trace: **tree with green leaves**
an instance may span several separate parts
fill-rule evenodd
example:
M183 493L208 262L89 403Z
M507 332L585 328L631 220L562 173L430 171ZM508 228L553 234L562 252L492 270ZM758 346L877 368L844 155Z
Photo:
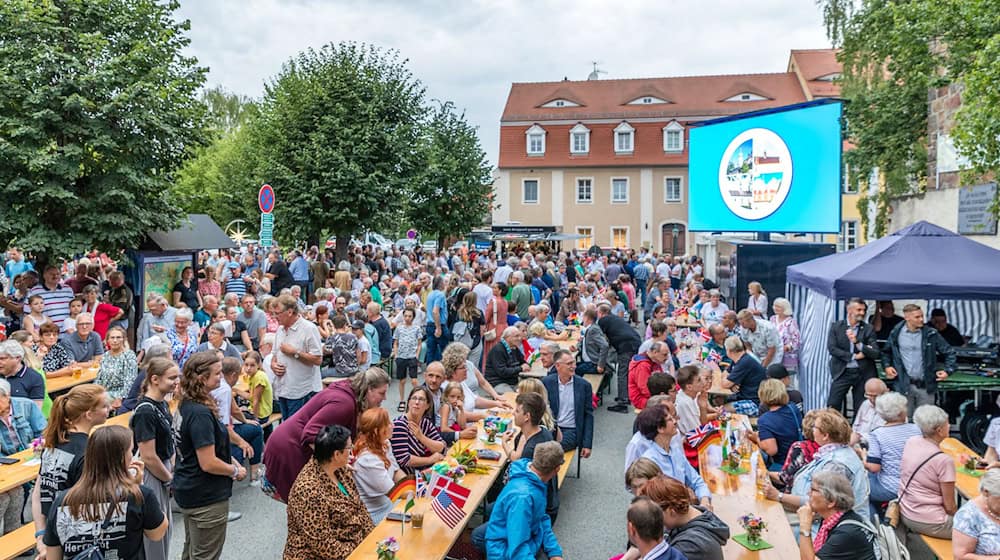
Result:
M181 212L171 201L168 188L175 172L192 147L203 141L204 106L196 96L206 74L193 58L183 56L189 23L174 20L178 1L136 0L6 0L0 3L0 189L5 203L0 207L0 245L13 242L37 255L41 261L94 249L113 251L136 246L148 231L175 227Z
M425 155L425 168L420 178L412 183L406 209L407 226L415 228L425 239L437 239L439 247L445 247L445 238L452 235L464 235L483 222L492 210L493 202L491 168L479 143L475 128L466 122L464 113L457 114L451 102L439 104L424 128L422 145Z
M960 152L971 160L978 175L996 174L1000 167L1000 106L995 84L1000 82L1000 17L1000 0L820 0L829 38L841 50L839 57L843 65L842 96L850 101L845 107L848 137L855 147L844 155L853 177L866 177L876 168L882 173L885 188L872 200L864 195L858 205L864 217L869 204L877 205L876 235L884 235L890 199L926 189L928 90L953 84L963 85L962 108L958 111L952 132Z
M258 118L252 120L248 128L260 175L276 190L275 233L280 240L318 242L328 233L336 234L338 259L346 257L349 241L355 234L387 228L401 217L409 186L422 175L423 165L420 138L424 90L395 51L387 51L365 44L342 43L304 52L285 64L279 74L267 85Z

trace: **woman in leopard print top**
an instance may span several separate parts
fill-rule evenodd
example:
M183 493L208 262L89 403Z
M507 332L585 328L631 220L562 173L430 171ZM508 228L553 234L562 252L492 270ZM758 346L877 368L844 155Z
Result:
M331 425L322 429L315 439L313 458L304 466L291 489L287 506L288 533L283 560L339 560L347 557L372 530L374 526L361 499L348 465L352 444L350 431L343 426Z

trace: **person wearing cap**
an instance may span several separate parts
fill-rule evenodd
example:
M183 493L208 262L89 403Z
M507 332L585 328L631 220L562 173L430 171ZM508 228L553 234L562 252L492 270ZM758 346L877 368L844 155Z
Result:
M798 410L800 414L803 412L803 397L800 391L791 388L792 379L790 373L783 364L778 363L769 365L766 369L766 375L767 379L776 379L782 382L786 388L790 404L794 405ZM763 414L766 410L762 403L760 413Z
M540 551L551 560L562 560L563 552L552 529L551 520L546 511L546 485L558 472L564 461L563 450L559 443L551 441L539 444L535 447L532 459L521 459L510 464L509 479L494 505L488 521L473 531L472 542L492 560L534 559Z
M236 294L241 300L247 292L247 280L241 273L241 268L238 262L232 261L227 264L228 274L228 278L225 284L225 294Z
M352 331L357 340L357 363L359 371L365 371L371 366L372 360L372 347L365 333L365 322L360 320L355 319L351 324Z

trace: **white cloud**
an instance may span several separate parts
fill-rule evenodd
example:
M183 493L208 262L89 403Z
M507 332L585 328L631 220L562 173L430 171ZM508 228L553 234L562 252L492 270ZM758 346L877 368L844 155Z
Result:
M585 79L591 69L590 61L598 60L607 77L619 78L785 71L790 49L827 47L819 9L811 0L718 0L534 1L407 1L347 2L339 0L184 0L177 16L192 20L190 53L210 69L208 82L248 96L261 96L265 82L278 72L283 63L304 49L341 41L367 42L401 51L415 76L426 85L428 97L453 101L480 130L481 142L491 161L496 162L500 117L511 82Z

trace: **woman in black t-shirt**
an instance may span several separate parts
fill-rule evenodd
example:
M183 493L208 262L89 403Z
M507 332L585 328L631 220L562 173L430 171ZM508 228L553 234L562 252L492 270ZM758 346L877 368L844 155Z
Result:
M192 267L188 266L183 269L180 281L175 284L172 290L172 302L174 307L181 307L181 304L189 308L194 312L201 308L202 304L202 297L198 290L198 285L197 281L194 277L194 273Z
M90 550L99 551L106 558L117 558L121 560L138 560L143 558L143 538L158 540L164 538L168 525L160 503L152 491L142 485L143 463L133 460L132 433L127 427L113 425L100 428L91 435L87 443L83 472L78 484L57 496L47 516L44 539L48 559L73 558Z
M110 400L104 388L95 384L77 385L53 402L47 427L44 433L44 444L38 476L32 495L32 513L36 531L36 548L40 557L44 558L48 549L42 539L46 529L46 521L57 494L73 486L82 477L88 436L94 427L104 423L110 411Z
M173 524L170 509L166 507L169 503L171 482L173 477L172 470L175 454L175 446L172 428L172 417L165 398L176 390L181 373L172 360L165 358L153 358L148 363L143 384L143 395L139 399L130 420L134 436L134 445L145 466L145 472L142 482L164 507L168 525L166 535L160 539L145 538L143 545L146 560L169 560L169 546Z
M244 480L247 471L231 457L229 435L219 418L217 405L210 392L219 387L222 377L222 363L215 352L205 351L193 354L184 364L178 412L181 420L179 430L178 457L173 479L174 497L184 517L185 533L184 551L189 551L192 558L218 558L224 545L233 480Z
M800 523L800 535L799 544L801 560L877 560L875 549L878 545L876 535L872 526L852 510L854 503L854 492L850 482L846 476L836 471L823 471L812 475L808 504L801 507L798 511ZM821 517L819 528L813 535L812 530L815 515Z

